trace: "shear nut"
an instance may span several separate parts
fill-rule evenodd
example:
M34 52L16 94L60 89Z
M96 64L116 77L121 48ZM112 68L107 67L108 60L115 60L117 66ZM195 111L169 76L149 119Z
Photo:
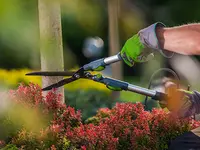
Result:
M76 74L75 75L74 74L75 78L80 78L80 75Z

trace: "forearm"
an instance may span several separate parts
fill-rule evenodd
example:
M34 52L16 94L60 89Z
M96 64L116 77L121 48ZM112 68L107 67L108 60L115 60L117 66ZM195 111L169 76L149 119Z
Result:
M160 46L161 49L163 49L174 52L187 55L199 55L200 53L200 24L188 24L190 25L185 25L177 27L169 28L158 28L156 31L156 32Z

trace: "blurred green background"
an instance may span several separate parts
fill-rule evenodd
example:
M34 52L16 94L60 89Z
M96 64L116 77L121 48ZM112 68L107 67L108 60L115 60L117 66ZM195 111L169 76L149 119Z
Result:
M20 82L28 83L29 81L40 84L41 83L40 78L28 78L24 76L24 72L32 70L40 70L39 34L38 4L38 0L30 0L26 1L22 0L2 0L0 3L0 67L2 71L0 73L0 79L1 87L12 88L16 88ZM62 29L64 56L64 62L65 70L70 70L83 65L95 59L102 57L106 57L109 55L108 12L107 0L61 0L62 22ZM119 27L120 49L126 40L141 29L155 22L160 21L170 27L190 23L199 22L200 18L200 12L199 8L200 4L200 0L119 0ZM97 108L102 107L111 107L117 101L130 101L135 102L144 100L144 96L128 92L121 92L120 98L116 100L112 100L110 96L110 91L104 87L94 83L85 87L80 86L84 83L75 82L75 87L71 91L69 86L65 88L65 95L68 104L85 111L84 118L94 115ZM134 84L146 87L148 86L148 82L152 73L159 68L164 67L171 67L167 59L163 58L158 54L155 59L147 63L141 64L136 64L133 68L129 68L127 65L123 64L123 78L124 80ZM88 58L84 55L83 50L85 40L89 37L96 37L96 36L101 38L104 42L104 46L100 55L92 58ZM156 102L152 102L150 106L157 106Z

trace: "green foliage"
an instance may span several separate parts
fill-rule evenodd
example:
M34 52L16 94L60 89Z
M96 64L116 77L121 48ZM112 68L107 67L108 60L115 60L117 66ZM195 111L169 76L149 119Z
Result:
M116 104L114 103L121 101L119 100L112 100L110 94L103 91L99 91L94 89L91 89L87 91L82 90L70 91L65 90L65 96L66 104L75 108L82 111L82 116L83 120L84 120L90 117L94 116L99 108L103 108L106 107L111 108Z
M96 125L98 125L100 121L98 117L94 116L92 117L91 117L86 120L85 121L86 124L91 124L89 123Z
M1 114L0 120L1 124L0 125L1 132L0 135L0 139L6 139L4 140L9 141L11 137L15 136L16 134L17 136L17 132L19 128L20 130L20 126L16 125L13 121L13 120L10 119L7 115L8 114L3 114L2 116Z
M12 144L8 144L3 148L0 150L17 150L19 149L15 146L17 145Z
M70 141L68 140L64 137L63 140L63 145L62 150L67 150L70 146Z

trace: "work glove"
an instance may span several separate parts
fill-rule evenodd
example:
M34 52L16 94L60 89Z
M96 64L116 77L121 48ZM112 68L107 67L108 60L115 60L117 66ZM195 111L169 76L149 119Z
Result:
M168 98L164 100L159 101L159 103L162 108L166 108L173 113L177 115L181 118L189 117L195 114L200 113L200 93L199 93L195 91L194 92L181 89L177 89L177 86L174 84L168 84L170 85L166 85L166 89L165 92L168 96Z
M159 27L165 27L165 25L159 22L157 22L146 28L142 30L141 30L136 34L125 42L125 44L120 52L121 56L125 63L131 67L133 66L135 62L144 62L148 61L154 57L154 54L155 50L159 51L164 57L171 58L173 55L173 53L168 51L162 50L160 47L156 33L156 29Z

